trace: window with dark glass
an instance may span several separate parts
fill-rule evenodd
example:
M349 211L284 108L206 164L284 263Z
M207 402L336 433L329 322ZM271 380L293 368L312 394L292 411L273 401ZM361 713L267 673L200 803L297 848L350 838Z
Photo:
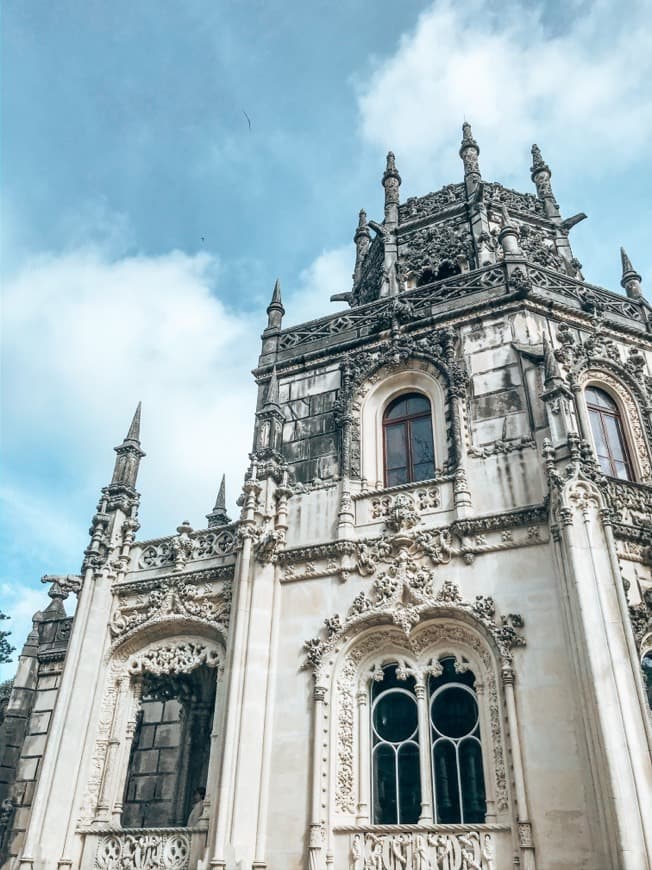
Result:
M372 819L373 824L413 824L419 821L422 790L419 759L421 751L429 757L433 789L435 819L438 824L475 824L485 822L486 805L478 706L473 672L461 667L452 656L441 660L442 674L429 678L426 703L429 709L429 734L419 734L417 701L414 678L398 679L396 663L383 666L381 680L373 682L371 691Z
M388 406L383 416L385 485L390 486L430 479L435 474L431 405L426 397L418 393L402 394Z
M419 768L419 744L417 698L415 693L414 678L399 680L396 674L397 666L393 664L383 668L383 679L372 686L371 720L372 734L372 795L373 819L375 824L414 824L418 822L421 804L421 788Z
M486 804L479 725L479 710L474 687L474 677L470 669L458 674L454 657L440 661L444 671L439 677L431 676L429 685L431 740L431 757L434 791L435 816L438 823L445 824L466 823L481 823L485 821Z
M625 440L620 412L615 402L608 393L595 387L588 387L585 392L586 400L597 457L602 470L606 475L626 480L633 480L632 469Z

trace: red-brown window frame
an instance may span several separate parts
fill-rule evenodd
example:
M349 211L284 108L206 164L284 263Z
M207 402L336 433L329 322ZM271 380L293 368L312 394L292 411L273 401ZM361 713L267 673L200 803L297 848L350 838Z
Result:
M406 483L415 483L412 453L411 422L415 420L429 419L431 426L431 435L433 443L433 473L434 471L434 430L432 424L432 405L429 397L419 392L410 392L394 396L383 412L383 461L384 485L389 487L388 478L389 470L387 460L388 453L387 444L387 429L402 423L406 425L406 457L407 479ZM413 397L418 397L424 399L428 402L428 410L417 414L411 414L387 420L386 415L395 402L402 400L408 400Z
M627 480L634 481L634 471L621 414L616 401L609 392L594 384L589 384L585 387L584 394L587 407L596 456L599 462L593 429L591 411L598 417L603 439L607 449L607 458L609 462L612 477L623 480L616 474L616 459L612 453L609 435L604 423L604 417L609 417L615 420L617 431L623 451L625 468L627 473ZM591 389L600 392L607 396L615 406L615 412L595 404L589 400L587 391Z

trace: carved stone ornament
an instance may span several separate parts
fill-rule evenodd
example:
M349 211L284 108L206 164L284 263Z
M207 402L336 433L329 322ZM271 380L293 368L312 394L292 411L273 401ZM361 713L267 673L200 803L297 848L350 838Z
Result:
M131 596L119 597L117 605L111 616L110 625L111 634L117 641L136 629L150 624L187 617L205 622L218 628L222 634L227 632L230 617L232 584L229 579L220 584L214 581L194 582L193 575L172 575L153 582L150 588Z
M94 865L95 870L163 870L189 870L190 848L190 836L187 832L150 829L143 829L136 832L117 832L104 836L99 842Z
M130 675L135 676L147 673L154 675L188 673L203 664L213 668L221 664L221 654L219 648L212 645L191 641L176 642L172 641L157 645L133 656L128 663L127 670Z
M313 669L316 683L323 684L325 664L344 635L354 628L360 629L364 623L378 622L378 616L392 621L407 636L425 616L447 615L452 611L458 611L480 624L493 640L503 662L510 665L512 658L512 648L525 646L525 639L517 632L525 623L519 614L509 614L496 621L494 600L488 596L478 595L473 602L463 602L457 585L446 579L436 592L433 585L433 572L413 563L405 550L401 550L395 564L375 578L370 594L362 591L354 599L344 619L337 614L325 620L326 638L312 638L304 644L305 665Z
M431 870L442 867L446 870L496 870L495 845L492 833L485 831L467 830L459 833L436 832L352 833L350 843L350 870L408 870Z
M645 648L646 642L652 641L652 588L648 588L643 593L642 600L639 604L630 606L629 609L631 621L635 639L639 652L643 653L647 651Z

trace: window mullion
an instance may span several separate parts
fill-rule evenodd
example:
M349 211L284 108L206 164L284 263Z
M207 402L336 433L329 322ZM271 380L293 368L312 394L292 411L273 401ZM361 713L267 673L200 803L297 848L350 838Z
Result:
M429 709L429 702L424 682L418 682L415 687L418 713L418 732L419 762L421 785L421 811L418 824L431 824L433 820L433 789L430 744Z
M459 752L461 740L456 741L452 741L455 748L456 768L458 786L460 821L460 823L464 824L464 801L462 787L461 775L460 756Z

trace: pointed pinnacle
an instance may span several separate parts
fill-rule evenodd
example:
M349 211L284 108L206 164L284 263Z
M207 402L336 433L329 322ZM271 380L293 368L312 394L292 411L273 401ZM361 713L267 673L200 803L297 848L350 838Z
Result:
M554 385L560 380L560 372L558 363L554 353L554 350L546 334L544 333L542 342L543 346L544 366L544 381L547 388Z
M124 441L134 441L140 444L140 432L141 412L142 402L139 401L131 423L128 432Z
M226 509L225 488L225 474L223 474L222 477L214 508L214 512L219 510L223 511Z
M633 266L631 261L624 248L621 245L620 249L622 268L622 275L624 280L626 275L637 275L638 279L641 280L641 276L637 273Z
M273 306L283 308L281 294L281 288L279 279L277 278L275 282L273 293L268 310Z
M365 209L361 209L359 213L359 217L358 228L365 228L367 225L367 214Z
M513 228L512 220L507 208L506 204L503 203L501 207L502 227L503 229L508 228Z

